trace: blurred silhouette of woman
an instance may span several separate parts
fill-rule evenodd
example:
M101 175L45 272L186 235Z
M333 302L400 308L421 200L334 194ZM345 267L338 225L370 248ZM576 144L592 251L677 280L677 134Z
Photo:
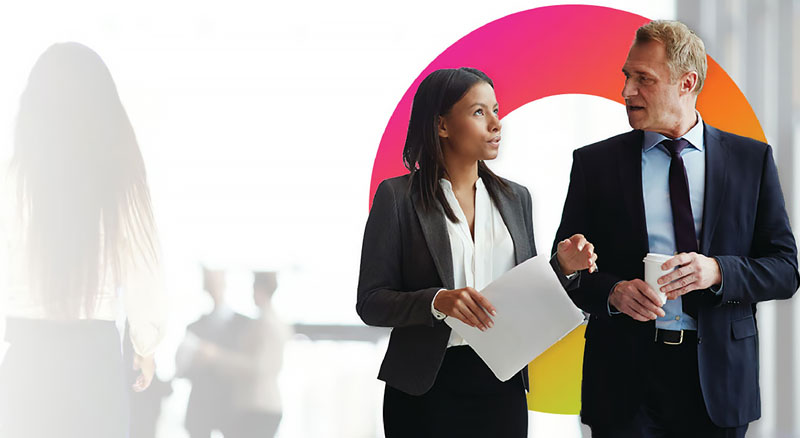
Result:
M124 313L130 325L130 337L135 353L134 368L140 370L132 389L142 391L149 385L154 373L153 353L164 333L165 308L158 265L158 246L144 164L134 133L107 67L94 51L77 43L53 44L36 60L21 98L15 129L14 153L4 181L7 211L0 218L3 224L0 239L2 293L0 307L6 315L5 339L10 345L0 368L0 437L127 437L127 397L129 389L125 376L131 365L122 363L120 337L116 323Z

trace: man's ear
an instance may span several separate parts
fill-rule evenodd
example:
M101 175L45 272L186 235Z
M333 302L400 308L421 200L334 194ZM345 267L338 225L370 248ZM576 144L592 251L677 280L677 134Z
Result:
M694 71L690 71L682 75L680 82L680 90L681 94L685 94L694 93L698 83L698 73Z
M444 117L440 116L438 116L438 133L439 137L443 138L447 138L448 134Z

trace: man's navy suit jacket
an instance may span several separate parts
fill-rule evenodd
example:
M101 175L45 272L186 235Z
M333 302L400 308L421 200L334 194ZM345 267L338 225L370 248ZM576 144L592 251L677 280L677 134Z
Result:
M786 211L771 147L764 143L718 130L705 124L706 179L703 216L699 252L718 261L722 273L723 287L720 296L707 289L691 292L702 296L698 314L698 369L701 388L711 421L721 427L732 427L746 424L760 417L758 334L756 319L756 302L790 298L798 288L797 250ZM643 278L643 259L648 252L648 238L643 199L641 170L643 131L634 130L574 151L570 183L561 221L554 243L581 232L594 244L598 259L599 272L589 275L584 274L579 287L568 292L574 304L590 314L584 355L582 393L582 421L591 425L610 425L624 423L632 418L643 398L644 373L649 369L647 351L654 341L655 322L637 322L625 314L610 315L607 308L608 295L617 281Z

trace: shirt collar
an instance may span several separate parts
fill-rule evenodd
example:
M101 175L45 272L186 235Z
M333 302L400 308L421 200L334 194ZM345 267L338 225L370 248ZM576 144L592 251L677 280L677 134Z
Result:
M680 137L688 141L692 147L702 151L704 146L703 138L703 120L699 112L695 111L697 115L697 123L684 136ZM649 151L665 140L669 138L659 133L651 131L644 131L643 149L644 153Z
M451 182L445 178L440 178L439 182L443 189L445 189L451 192L453 191ZM481 177L479 177L476 182L476 190L480 190L484 188L484 184Z

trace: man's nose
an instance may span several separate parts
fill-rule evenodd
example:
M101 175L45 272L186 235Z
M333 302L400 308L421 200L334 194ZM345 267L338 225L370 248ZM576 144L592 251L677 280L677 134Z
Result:
M629 97L638 94L638 90L633 83L630 78L626 78L624 86L622 90L622 97L627 100Z

